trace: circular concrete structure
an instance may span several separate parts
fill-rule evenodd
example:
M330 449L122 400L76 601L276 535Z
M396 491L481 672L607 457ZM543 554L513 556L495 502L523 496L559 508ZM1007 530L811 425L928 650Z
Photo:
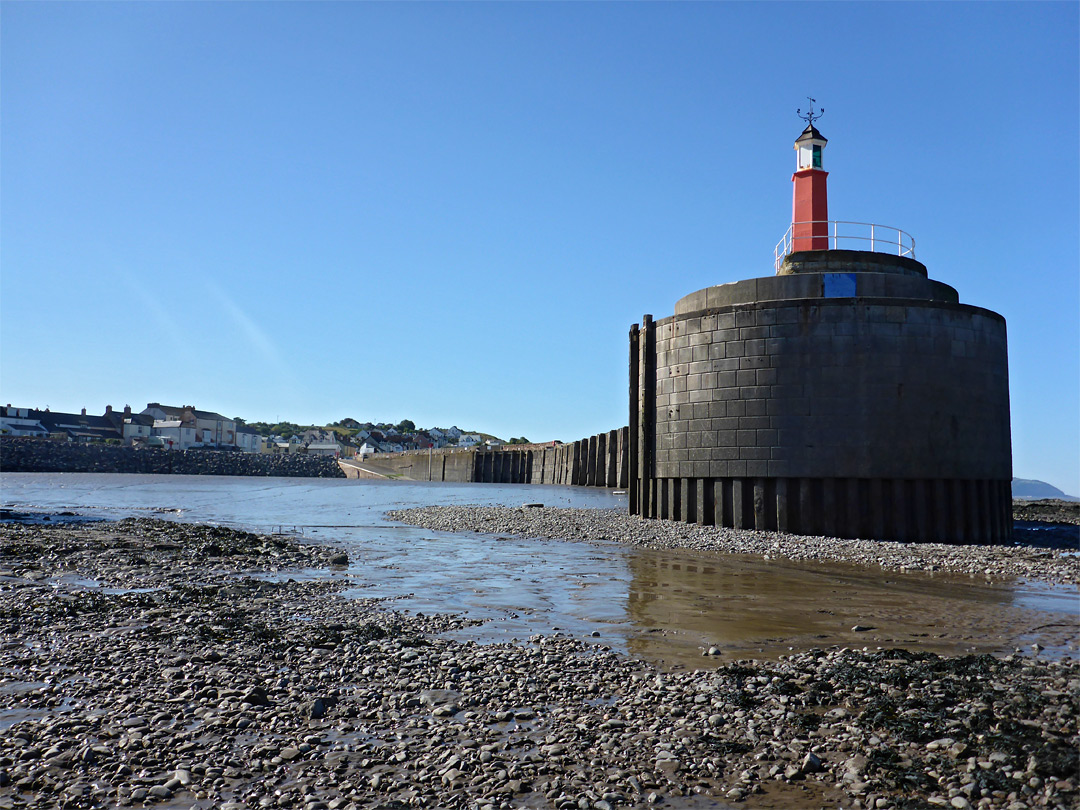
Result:
M648 317L631 331L631 513L700 523L847 537L953 542L1003 541L1011 536L1011 453L1005 319L987 310L959 303L955 289L927 278L925 267L912 259L860 251L810 251L787 256L778 276L741 281L700 290L677 301L674 315L655 322Z

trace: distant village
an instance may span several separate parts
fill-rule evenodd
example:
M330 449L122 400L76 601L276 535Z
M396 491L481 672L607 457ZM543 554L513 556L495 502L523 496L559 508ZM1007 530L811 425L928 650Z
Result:
M244 420L198 409L190 405L176 407L154 402L136 414L129 405L119 412L108 405L101 416L88 414L85 408L78 414L4 406L0 415L0 436L31 437L59 441L119 445L141 449L170 450L209 449L239 452L280 454L303 453L341 458L361 457L419 449L453 447L500 446L504 441L484 434L463 432L459 427L418 429L407 419L394 426L347 419L329 426L304 428L289 424L294 430L285 435L271 432L273 426L262 423L246 424ZM510 444L525 444L526 439L510 439Z

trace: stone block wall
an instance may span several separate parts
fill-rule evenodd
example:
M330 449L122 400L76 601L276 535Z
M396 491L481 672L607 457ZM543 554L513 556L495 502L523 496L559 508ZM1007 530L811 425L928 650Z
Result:
M836 299L746 306L706 315L666 319L656 324L655 472L658 477L732 477L905 478L914 470L948 479L1011 478L1006 336L1002 318L983 309L936 303L906 305L885 299Z
M994 312L957 303L955 291L911 270L915 262L888 257L874 273L874 253L857 259L844 257L844 266L866 266L868 271L843 274L813 272L823 257L790 263L789 275L719 285L682 298L673 317L632 327L630 339L631 513L700 523L838 536L953 541L1002 540L1009 537L1011 463L1006 332L1004 320Z

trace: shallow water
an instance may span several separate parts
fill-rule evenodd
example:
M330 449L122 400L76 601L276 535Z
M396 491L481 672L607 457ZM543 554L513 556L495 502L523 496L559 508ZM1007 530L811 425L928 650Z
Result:
M537 502L552 506L625 508L627 497L604 490L550 486L420 483L391 481L77 474L3 474L0 483L4 504L18 509L67 510L103 517L142 515L268 531L295 530L309 539L345 547L351 559L349 567L329 575L346 579L353 595L393 599L395 608L412 611L461 613L485 623L456 632L455 637L485 642L521 639L539 633L563 632L673 666L714 666L739 658L764 658L813 647L902 647L946 653L999 652L1039 643L1048 655L1080 657L1077 641L1077 589L1024 582L991 585L971 577L939 574L900 574L850 566L630 548L613 543L595 544L521 539L487 534L434 532L389 522L382 515L390 509L437 504L518 505ZM701 653L713 645L722 653L705 659Z

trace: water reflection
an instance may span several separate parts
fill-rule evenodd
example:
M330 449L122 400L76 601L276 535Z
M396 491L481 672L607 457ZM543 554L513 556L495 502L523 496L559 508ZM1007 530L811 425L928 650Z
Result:
M631 576L626 597L627 611L638 632L628 638L628 648L637 655L702 667L701 652L715 645L723 658L772 657L794 650L831 646L898 646L952 654L1009 650L1024 640L1030 629L1047 623L1048 611L1064 620L1061 632L1046 632L1043 643L1050 653L1076 655L1076 588L1041 588L1045 598L1035 601L1009 587L982 583L964 576L890 573L834 564L784 562L739 555L720 558L673 552L640 552L627 558Z
M613 543L596 544L533 540L485 534L432 532L391 523L382 516L389 509L438 503L518 505L532 501L561 506L612 507L626 500L605 490L547 486L428 484L378 481L68 474L3 474L3 498L10 506L75 510L113 517L141 514L269 531L280 525L297 526L309 539L346 547L352 564L331 576L347 578L353 595L390 598L398 610L459 613L485 622L455 635L488 643L559 631L674 665L701 667L745 657L772 657L796 649L831 646L897 646L948 653L1011 650L1014 645L1040 643L1050 654L1077 656L1077 588L1053 588L1025 583L990 586L972 578L935 574L899 574L833 564L796 563L752 557L635 550ZM723 655L703 659L701 650L717 646Z

